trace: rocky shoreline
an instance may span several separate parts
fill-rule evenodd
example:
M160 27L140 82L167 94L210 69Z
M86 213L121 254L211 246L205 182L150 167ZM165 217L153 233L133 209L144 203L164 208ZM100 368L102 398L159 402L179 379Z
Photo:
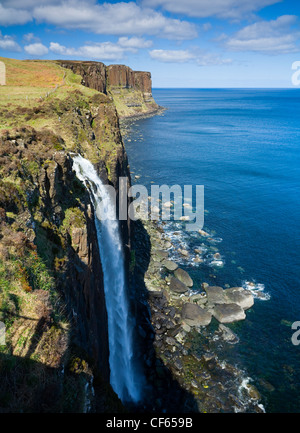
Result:
M125 128L126 130L126 121L132 121L137 120L144 119L155 116L156 115L160 115L168 108L166 108L162 106L157 106L157 108L151 109L150 108L148 112L138 113L133 114L129 115L119 116L120 121L122 124L123 132Z
M259 393L244 371L219 358L218 354L224 345L232 345L239 341L238 337L226 324L246 319L245 311L253 306L253 297L251 292L240 287L234 287L226 289L203 282L200 290L193 290L193 281L187 272L179 267L177 263L169 258L169 253L173 246L171 240L160 225L150 221L146 221L142 223L151 247L147 257L141 260L148 263L144 274L145 296L150 309L151 324L138 325L140 333L144 333L152 344L148 349L148 356L145 363L148 367L147 376L154 389L154 410L169 410L168 398L163 379L166 371L170 372L173 379L188 396L180 400L179 390L176 399L183 405L175 409L184 412L264 412ZM142 256L145 250L143 240L140 238L136 246L137 257ZM137 273L142 265L138 261L135 265Z

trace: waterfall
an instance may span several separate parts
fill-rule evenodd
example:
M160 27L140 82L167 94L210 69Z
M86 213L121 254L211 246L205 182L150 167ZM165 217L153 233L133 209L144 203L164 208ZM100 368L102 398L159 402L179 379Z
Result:
M110 371L110 383L122 401L138 402L140 398L140 385L137 381L135 367L133 361L133 321L130 316L126 290L127 290L125 276L123 252L118 221L115 217L115 205L91 162L78 155L73 158L73 167L78 177L84 184L89 186L89 190L95 210L95 222L103 272L105 298L108 320L109 357Z

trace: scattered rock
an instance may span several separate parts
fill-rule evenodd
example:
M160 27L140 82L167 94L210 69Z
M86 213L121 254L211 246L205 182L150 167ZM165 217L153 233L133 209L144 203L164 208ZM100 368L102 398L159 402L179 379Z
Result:
M232 287L234 288L225 289L224 291L225 295L228 300L229 303L235 303L242 307L244 310L248 309L252 307L254 303L254 299L252 293L248 290L246 290L241 287Z
M179 370L179 371L183 369L183 365L180 359L178 358L176 358L173 363L174 367L178 370Z
M192 302L203 304L207 302L207 296L202 293L198 293L200 294L195 294L190 296L190 302Z
M235 333L229 328L223 324L219 324L219 326L218 330L221 334L222 339L232 344L238 343L239 341L239 339Z
M181 249L179 247L178 251L180 254L186 257L189 257L189 252L187 250Z
M200 373L201 380L202 379L206 381L211 379L211 375L207 372L204 371Z
M181 326L181 327L184 331L188 333L189 331L190 333L191 328L187 323L183 322Z
M202 263L203 261L203 259L198 256L197 256L192 260L196 263Z
M202 356L203 360L206 362L211 361L215 357L213 353L209 352L205 352Z
M250 384L247 384L246 387L249 395L251 399L256 400L260 400L261 397L260 394L254 385Z
M176 340L172 337L167 336L165 341L167 342L165 343L172 346L176 344Z
M188 325L193 326L205 326L209 325L211 321L212 315L196 304L192 303L187 303L183 305L183 306L181 314L182 318Z
M196 254L202 254L203 253L202 249L198 248L195 248L194 251Z
M161 261L168 258L168 252L161 250L153 250L152 255L155 260L155 258L159 261Z
M163 260L162 264L167 270L171 271L175 271L178 267L178 265L174 262L170 260Z
M175 277L172 276L170 282L170 290L176 293L184 293L188 291L188 287L183 283Z
M223 288L219 286L209 286L204 288L207 294L208 303L211 304L225 304L227 301L224 292Z
M192 379L191 382L191 386L194 388L198 388L198 384L196 380L194 379Z
M179 268L175 270L174 274L176 278L177 278L188 287L192 287L193 285L193 281L187 272L180 268Z
M244 311L243 308L236 304L232 303L230 304L218 304L214 306L213 311L213 316L221 323L230 323L235 321L244 320L246 316Z

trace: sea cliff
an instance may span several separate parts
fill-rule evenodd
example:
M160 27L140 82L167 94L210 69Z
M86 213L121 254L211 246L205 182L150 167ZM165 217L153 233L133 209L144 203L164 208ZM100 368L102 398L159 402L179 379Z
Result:
M57 61L62 67L71 69L74 73L82 77L81 83L85 86L99 91L112 97L120 118L143 116L154 114L163 108L157 105L152 96L152 86L151 73L143 71L133 71L130 67L123 65L111 65L107 66L100 62Z
M130 177L127 158L119 128L119 117L113 99L100 84L101 66L93 70L98 84L88 89L81 81L92 79L92 75L78 75L54 62L31 62L0 58L7 65L7 86L1 87L0 100L1 133L0 140L0 209L1 213L0 242L0 319L6 326L6 345L0 347L0 373L1 379L0 412L50 412L123 411L123 406L109 384L110 379L107 317L103 285L103 274L94 220L94 208L87 190L76 177L72 167L72 154L80 153L94 164L103 182L114 186L118 195L118 178L125 177L130 186ZM121 231L125 253L125 265L129 263L130 251L130 220L121 223Z

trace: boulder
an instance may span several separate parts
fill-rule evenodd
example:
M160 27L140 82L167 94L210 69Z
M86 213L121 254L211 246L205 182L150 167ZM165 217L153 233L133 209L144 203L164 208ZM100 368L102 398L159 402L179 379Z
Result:
M178 251L181 255L185 257L189 257L189 252L187 250L181 249L179 247Z
M179 279L182 282L188 287L192 287L193 285L193 281L187 272L180 268L177 268L174 273L175 277Z
M206 311L196 304L191 303L187 303L183 305L183 306L181 314L183 320L190 326L206 326L210 324L212 316L210 313Z
M165 249L167 249L171 248L172 245L170 241L165 241L164 246Z
M174 262L170 260L163 260L162 264L167 270L172 271L176 270L178 267L178 265Z
M168 258L168 252L162 250L156 249L157 250L153 250L152 255L155 260L156 258L156 261L161 261Z
M183 283L175 277L172 276L170 282L170 290L176 293L184 293L188 291L188 287Z
M239 342L239 338L238 337L233 331L223 324L219 324L219 326L218 330L220 333L223 340L228 342L232 344L238 343Z
M244 320L246 316L243 308L237 304L233 303L230 303L226 304L216 304L214 307L212 315L221 323L230 323L241 320Z
M254 303L254 299L252 293L248 290L246 290L241 287L231 287L233 288L225 289L224 291L225 295L228 300L228 303L233 303L237 304L243 308L244 310L248 309L252 307Z
M208 303L211 304L225 304L227 301L223 288L219 286L207 286L209 287L204 287L205 292L206 291Z

